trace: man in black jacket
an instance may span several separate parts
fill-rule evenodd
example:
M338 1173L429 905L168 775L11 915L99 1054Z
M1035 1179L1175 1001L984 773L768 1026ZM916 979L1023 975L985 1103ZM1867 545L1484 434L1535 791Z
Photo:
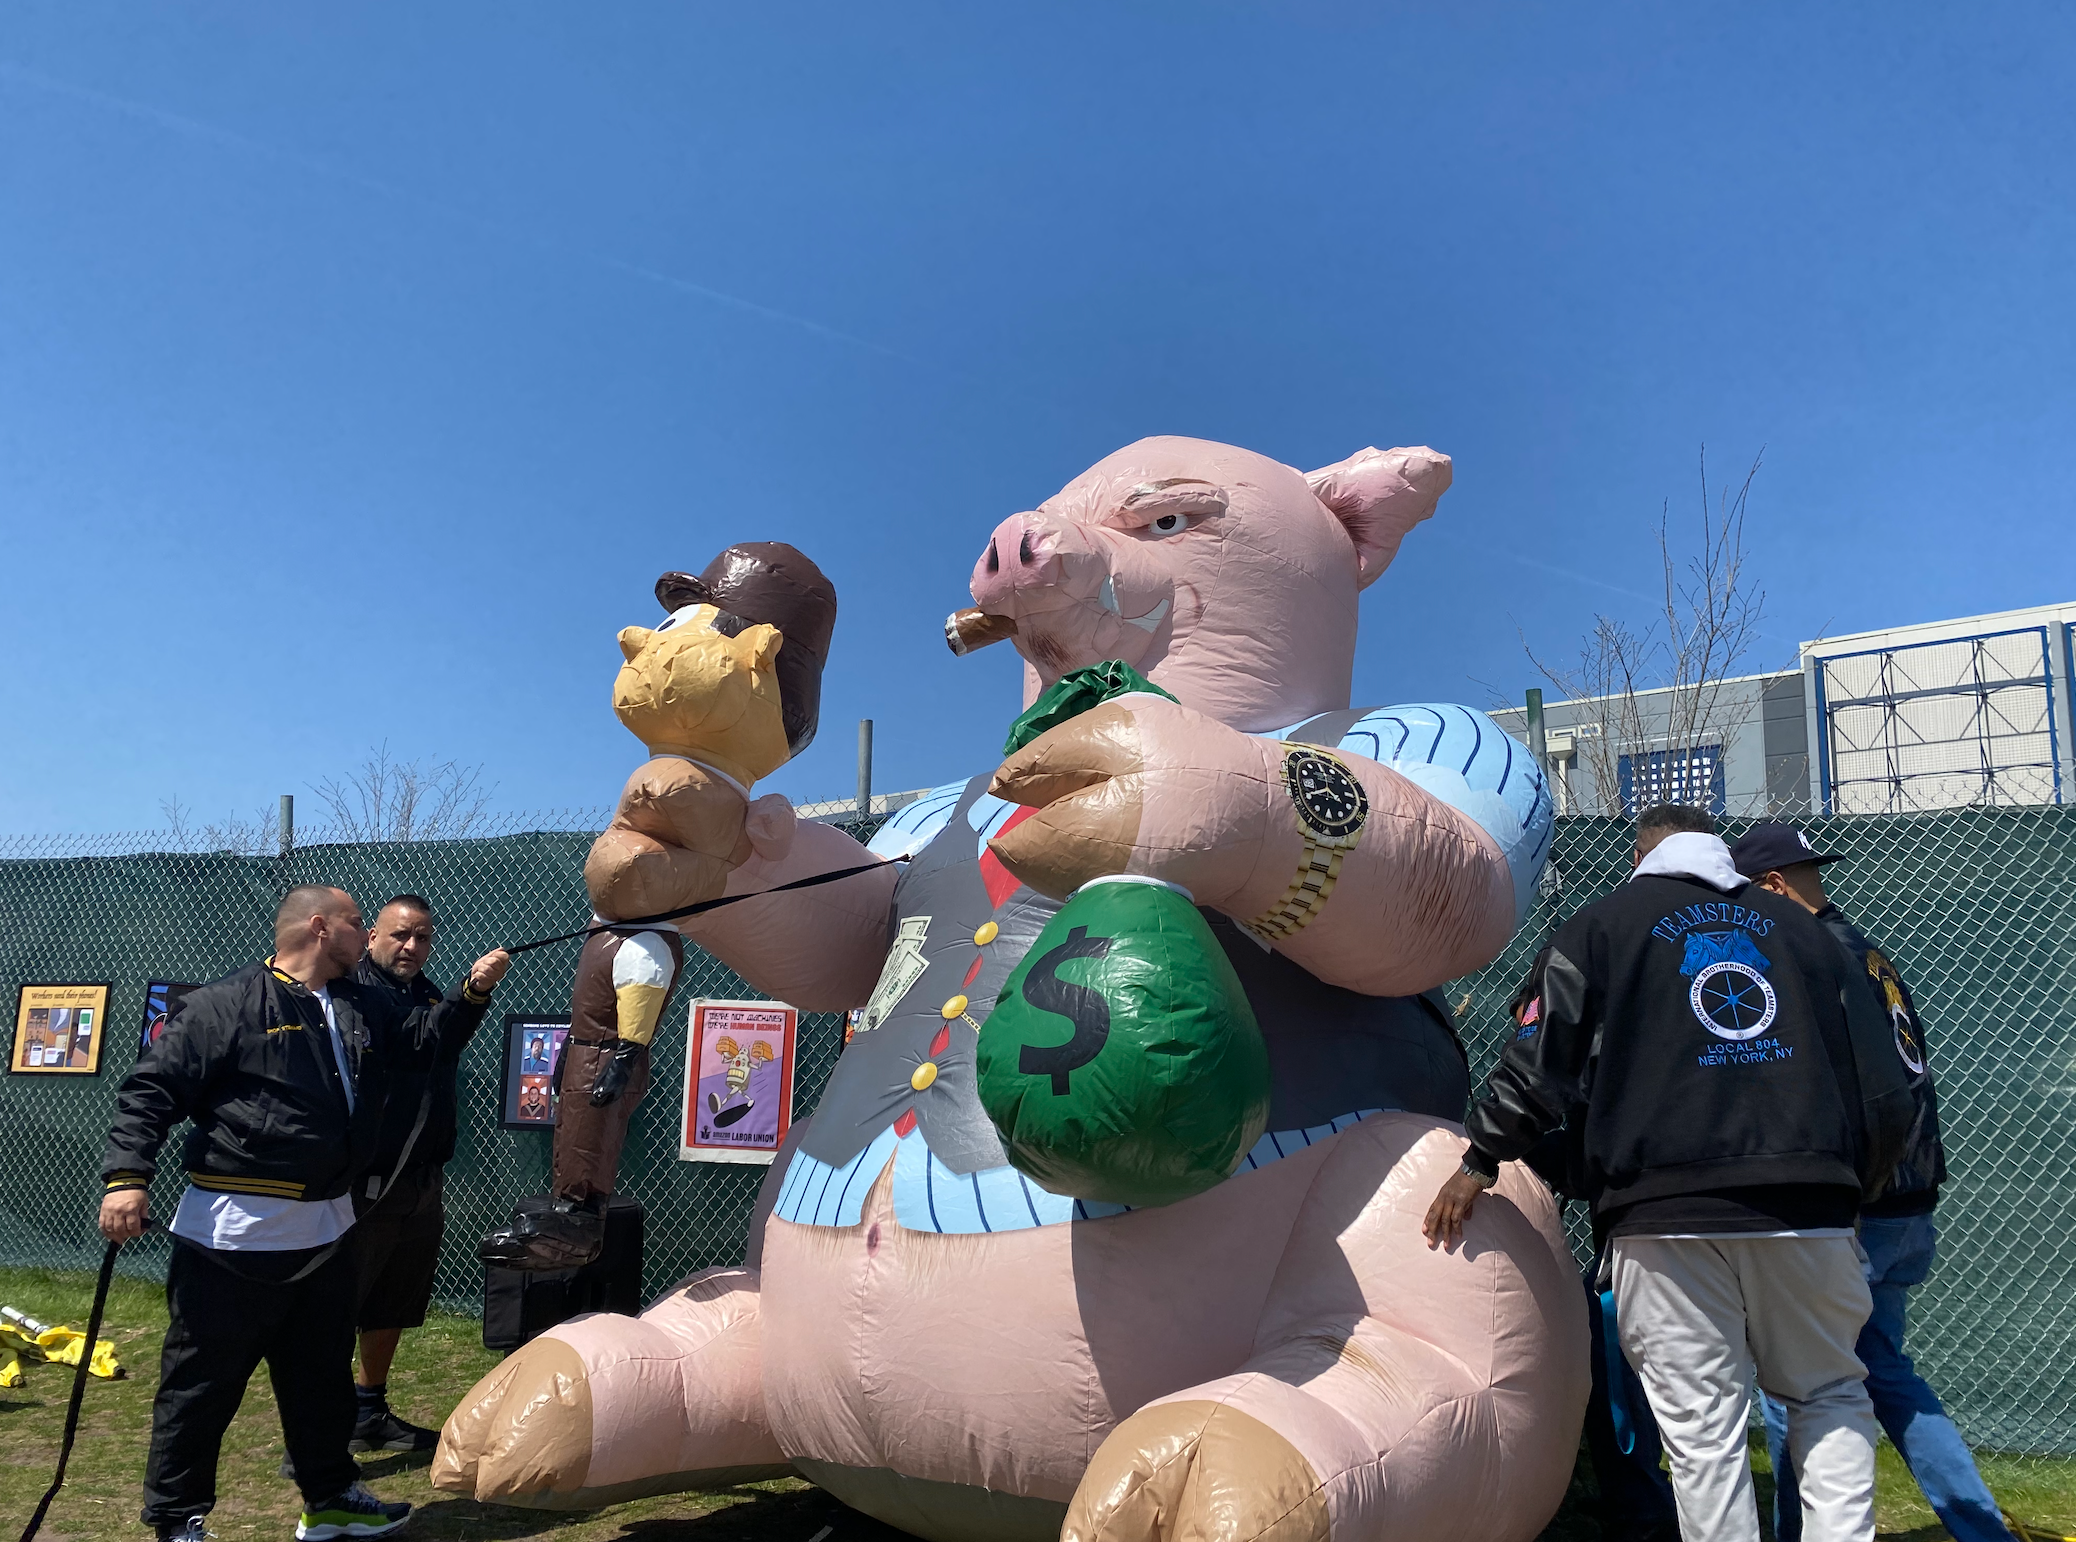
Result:
M351 1369L355 1284L352 1256L341 1247L354 1221L351 1192L373 1159L385 1091L377 1044L382 1008L347 978L364 948L367 932L352 897L333 887L291 889L276 914L274 955L189 994L164 1033L124 1079L103 1165L102 1233L116 1242L141 1234L160 1149L178 1123L192 1121L183 1156L189 1182L168 1228L176 1240L166 1281L169 1314L144 1487L143 1520L165 1538L204 1542L221 1440L261 1359L268 1363L289 1452L306 1503L296 1534L306 1542L382 1535L402 1524L411 1506L382 1503L361 1484L348 1444L355 1419Z
M1895 966L1830 900L1818 869L1841 858L1814 850L1806 836L1785 823L1757 825L1730 848L1734 863L1760 886L1803 905L1832 936L1875 994L1911 1078L1915 1117L1904 1153L1883 1195L1862 1207L1859 1232L1874 1309L1855 1346L1868 1371L1867 1385L1874 1410L1942 1523L1958 1542L2013 1542L1962 1436L1903 1348L1907 1290L1925 1280L1935 1257L1933 1213L1946 1172L1927 1038L1910 992ZM1786 1410L1769 1397L1765 1409L1776 1487L1777 1542L1800 1542L1801 1520L1795 1464L1786 1444Z
M1462 1171L1446 1182L1426 1218L1430 1243L1452 1244L1501 1160L1518 1159L1583 1103L1581 1185L1609 1248L1622 1349L1642 1380L1669 1455L1682 1535L1689 1542L1757 1542L1759 1533L1745 1440L1751 1376L1787 1405L1809 1535L1824 1542L1872 1542L1875 1424L1853 1345L1871 1305L1851 1233L1862 1195L1877 1191L1895 1162L1912 1116L1906 1075L1872 999L1831 940L1803 909L1747 882L1700 811L1668 805L1639 817L1633 879L1558 927L1542 960L1536 992L1465 1125L1471 1141Z
M433 945L435 923L429 902L414 893L389 898L380 910L353 978L360 987L392 1003L386 1015L394 1030L381 1044L390 1088L368 1182L395 1173L381 1193L359 1192L360 1216L353 1243L359 1274L357 1420L351 1445L353 1450L430 1450L438 1444L438 1430L410 1424L388 1407L386 1379L403 1331L423 1325L432 1292L444 1230L443 1169L454 1153L456 1138L456 1071L462 1053L483 1019L493 990L509 966L510 955L498 949L477 960L456 990L444 994L422 973Z

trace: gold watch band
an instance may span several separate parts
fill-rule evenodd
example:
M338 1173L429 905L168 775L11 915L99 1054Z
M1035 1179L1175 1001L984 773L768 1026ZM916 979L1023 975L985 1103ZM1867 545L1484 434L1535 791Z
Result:
M1295 933L1316 918L1333 892L1345 855L1345 847L1327 847L1308 836L1306 840L1304 864L1280 898L1265 911L1247 924L1249 930L1268 940L1279 940Z

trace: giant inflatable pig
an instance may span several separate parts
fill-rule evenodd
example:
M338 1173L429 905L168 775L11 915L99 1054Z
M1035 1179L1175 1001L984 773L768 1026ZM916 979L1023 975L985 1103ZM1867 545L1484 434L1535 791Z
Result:
M892 1525L930 1539L1529 1539L1551 1516L1571 1470L1587 1383L1584 1311L1552 1198L1531 1174L1509 1167L1453 1252L1423 1245L1423 1208L1460 1157L1468 1069L1437 987L1494 959L1537 885L1551 807L1535 763L1480 713L1451 705L1350 708L1358 599L1449 485L1449 460L1427 449L1370 450L1308 475L1244 449L1183 438L1153 438L1116 452L986 539L954 646L1010 636L1026 663L1026 705L1069 671L1118 659L1172 695L1127 693L1052 727L1000 765L903 808L871 842L882 869L709 912L683 929L759 989L808 1009L861 1009L817 1112L797 1125L760 1191L743 1266L696 1273L640 1316L582 1317L534 1341L485 1378L446 1423L434 1482L497 1503L559 1508L795 1472ZM1270 1066L1266 1131L1222 1181L1176 1202L1133 1209L1050 1192L1012 1166L975 1090L978 1036L1010 972L1072 891L1121 874L1181 886L1206 916L1258 1019ZM840 831L803 822L782 855L759 848L727 880L741 894L871 860Z

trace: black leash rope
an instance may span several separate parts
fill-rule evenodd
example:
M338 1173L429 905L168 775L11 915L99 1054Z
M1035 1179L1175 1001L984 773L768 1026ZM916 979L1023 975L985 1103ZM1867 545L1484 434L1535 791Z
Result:
M700 914L738 902L813 887L891 866L890 862L876 862L813 875L752 893L727 895L658 914L600 923L559 935L506 946L503 951L514 955L561 942L607 932L637 930Z
M97 1346L117 1256L123 1244L119 1241L109 1241L98 1274L89 1321L73 1383L54 1477L21 1535L20 1542L32 1542L51 1505L62 1486L69 1458L75 1443L93 1352Z

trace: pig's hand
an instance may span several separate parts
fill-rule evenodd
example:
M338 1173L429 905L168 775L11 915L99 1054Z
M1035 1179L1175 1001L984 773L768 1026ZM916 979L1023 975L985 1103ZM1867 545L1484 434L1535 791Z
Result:
M1261 870L1290 871L1299 848L1282 787L1281 754L1275 743L1244 734L1163 698L1148 696L1105 703L1047 732L1009 758L995 774L991 789L998 797L1038 809L990 844L1013 874L1040 892L1060 899L1093 877L1129 873L1163 879L1187 889L1199 904L1226 909Z
M1128 873L1164 879L1244 925L1278 908L1307 858L1304 838L1283 777L1283 745L1236 731L1164 699L1144 697L1109 702L1043 735L1005 762L992 783L997 795L1039 810L990 843L1008 869L1039 891L1061 898L1092 877ZM1512 880L1500 847L1476 822L1386 766L1343 751L1337 756L1366 790L1371 812L1355 847L1345 852L1333 893L1305 926L1277 937L1273 947L1325 982L1373 995L1410 995L1483 967L1502 949L1516 922Z

